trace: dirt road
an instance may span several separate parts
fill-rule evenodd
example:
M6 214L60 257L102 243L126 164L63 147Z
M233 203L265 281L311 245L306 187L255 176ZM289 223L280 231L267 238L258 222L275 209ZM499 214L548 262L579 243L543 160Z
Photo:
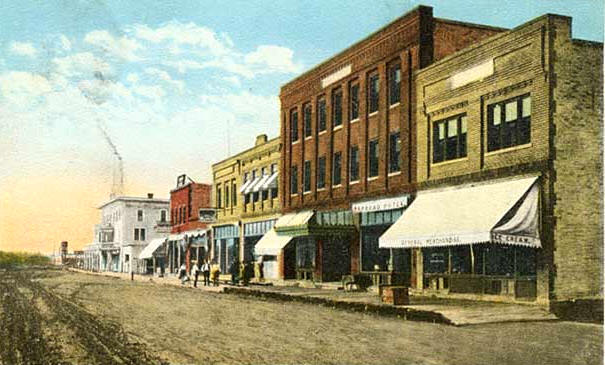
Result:
M275 302L144 282L135 282L99 276L57 271L26 271L0 274L2 309L0 316L0 364L159 364L163 361L173 364L484 364L602 364L602 326L565 322L516 323L480 325L459 328L445 325L406 321L338 310L310 304Z
M160 359L148 351L145 345L131 341L119 324L110 320L104 320L90 313L67 296L58 294L40 284L37 279L63 275L55 271L9 271L0 273L1 312L0 317L0 364L81 364L161 364Z

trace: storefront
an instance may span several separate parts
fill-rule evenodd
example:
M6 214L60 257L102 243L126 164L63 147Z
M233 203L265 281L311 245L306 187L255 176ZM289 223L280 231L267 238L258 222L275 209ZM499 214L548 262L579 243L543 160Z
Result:
M184 262L185 258L185 234L169 234L166 245L167 246L166 250L167 254L168 268L171 273L176 273Z
M270 220L265 220L247 223L244 223L244 243L243 258L245 262L255 261L254 250L255 246L265 234L273 228L277 219L268 219Z
M224 274L229 273L229 269L233 262L240 262L239 251L239 225L229 225L217 226L213 227L214 247L213 246L214 254L214 260L216 260L220 267L221 272Z
M540 235L539 183L537 177L526 177L513 180L482 183L452 188L419 192L417 198L395 223L379 238L380 248L405 248L414 249L413 268L417 288L426 291L436 291L451 293L507 296L521 300L536 300L536 275L537 257L541 248Z
M324 281L340 281L343 275L349 274L351 270L351 245L356 239L356 232L353 222L351 211L347 210L322 212L306 211L286 214L275 223L275 230L277 235L287 237L289 243L284 249L283 253L284 277L302 280Z
M158 273L162 275L164 274L165 267L165 263L164 244L168 238L166 236L161 238L155 238L143 249L138 258L144 262L144 269L146 274L154 274Z
M352 204L352 212L359 215L360 232L359 251L359 262L360 273L372 277L372 282L379 284L385 283L392 284L402 284L409 285L411 261L411 250L406 248L379 248L379 238L391 225L397 221L411 200L408 194L402 196L357 202Z

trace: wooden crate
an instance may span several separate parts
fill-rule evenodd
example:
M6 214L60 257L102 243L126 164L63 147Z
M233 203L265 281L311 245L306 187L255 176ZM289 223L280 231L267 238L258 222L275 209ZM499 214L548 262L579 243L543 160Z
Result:
M381 286L379 289L379 294L382 302L394 305L404 305L409 304L409 292L408 287L404 286Z

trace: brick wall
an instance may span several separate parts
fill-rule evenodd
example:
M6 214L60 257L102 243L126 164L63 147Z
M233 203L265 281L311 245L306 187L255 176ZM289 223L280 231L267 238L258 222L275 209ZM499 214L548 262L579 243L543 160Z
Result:
M555 254L556 276L554 287L556 300L603 297L603 183L602 149L603 137L603 48L601 44L570 40L571 20L553 19L555 30L553 56L554 85L553 94L554 101L553 116L555 132L554 139L554 156L553 163L556 170L556 178L554 185L556 200L554 210L556 220L555 233Z
M198 229L204 229L207 225L199 221L199 209L211 207L211 194L212 188L210 184L190 183L189 184L171 191L169 217L171 221L171 232L176 233ZM185 213L185 218L179 221L179 209L184 209Z

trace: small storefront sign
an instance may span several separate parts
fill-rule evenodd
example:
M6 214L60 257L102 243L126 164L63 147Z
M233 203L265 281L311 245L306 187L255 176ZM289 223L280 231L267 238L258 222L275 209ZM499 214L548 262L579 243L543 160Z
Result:
M391 210L403 208L407 207L410 199L410 195L405 195L397 197L380 199L376 200L362 202L352 203L352 211L355 213L370 212L386 210Z

